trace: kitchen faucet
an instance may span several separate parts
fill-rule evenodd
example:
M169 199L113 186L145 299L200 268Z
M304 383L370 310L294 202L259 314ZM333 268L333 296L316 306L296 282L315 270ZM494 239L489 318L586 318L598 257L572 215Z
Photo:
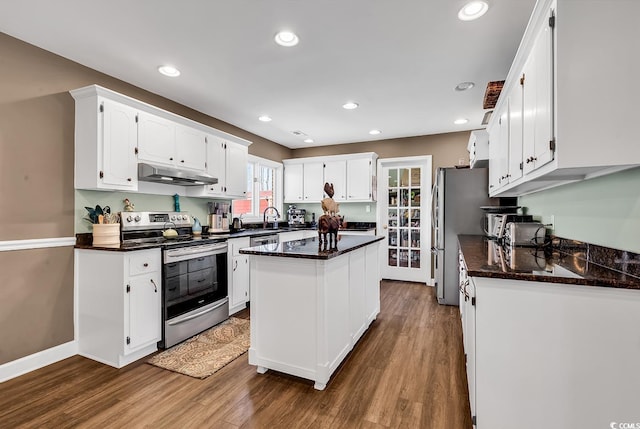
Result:
M268 206L263 212L263 228L265 228L266 230L267 224L267 216L266 214L269 209L275 210L276 214L274 218L274 223L273 228L276 229L278 228L278 222L277 220L280 216L279 212L277 208L273 206Z

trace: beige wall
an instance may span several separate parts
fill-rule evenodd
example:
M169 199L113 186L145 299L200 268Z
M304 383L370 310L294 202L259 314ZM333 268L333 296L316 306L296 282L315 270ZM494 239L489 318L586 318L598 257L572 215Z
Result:
M74 100L67 91L92 84L97 84L175 113L252 141L249 153L277 161L292 157L292 150L176 103L0 33L0 241L68 237L74 236ZM0 303L0 364L73 340L73 253L71 247L0 252L0 284L5 292Z
M468 164L469 154L466 149L469 140L470 132L463 132L383 140L357 143L326 146L314 148L294 149L293 154L294 158L332 155L367 152L376 152L380 158L390 158L414 156L431 155L433 169L458 165L460 159L464 160L463 164Z

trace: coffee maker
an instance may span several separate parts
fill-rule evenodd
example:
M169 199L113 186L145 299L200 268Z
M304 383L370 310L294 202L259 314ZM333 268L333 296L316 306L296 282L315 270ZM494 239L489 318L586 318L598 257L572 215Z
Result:
M297 209L295 205L290 205L287 211L288 226L293 227L298 227L305 226L305 221L306 209Z

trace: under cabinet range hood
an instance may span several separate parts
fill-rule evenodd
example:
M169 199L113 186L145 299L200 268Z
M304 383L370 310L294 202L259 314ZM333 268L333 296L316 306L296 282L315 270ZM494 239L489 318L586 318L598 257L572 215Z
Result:
M209 185L218 183L218 179L211 176L174 168L154 165L146 163L138 163L138 180L144 181L185 186L190 186Z

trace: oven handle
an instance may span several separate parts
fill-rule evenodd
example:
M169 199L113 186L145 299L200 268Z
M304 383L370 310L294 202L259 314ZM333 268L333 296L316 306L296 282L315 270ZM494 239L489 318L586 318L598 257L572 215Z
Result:
M195 259L195 257L211 256L214 255L227 253L227 243L203 248L200 246L194 246L194 249L187 249L185 248L164 250L164 263L178 262L184 260Z
M174 326L188 321L196 318L213 311L223 306L224 305L228 302L228 298L225 298L225 299L215 306L197 313L181 319L179 320L168 322L169 327L170 326Z
M212 254L222 253L227 250L227 243L222 244L201 246L193 246L193 249L183 248L175 249L171 249L166 251L167 254L177 253L180 255L190 255L194 254L203 253L209 254L211 252L215 252Z

